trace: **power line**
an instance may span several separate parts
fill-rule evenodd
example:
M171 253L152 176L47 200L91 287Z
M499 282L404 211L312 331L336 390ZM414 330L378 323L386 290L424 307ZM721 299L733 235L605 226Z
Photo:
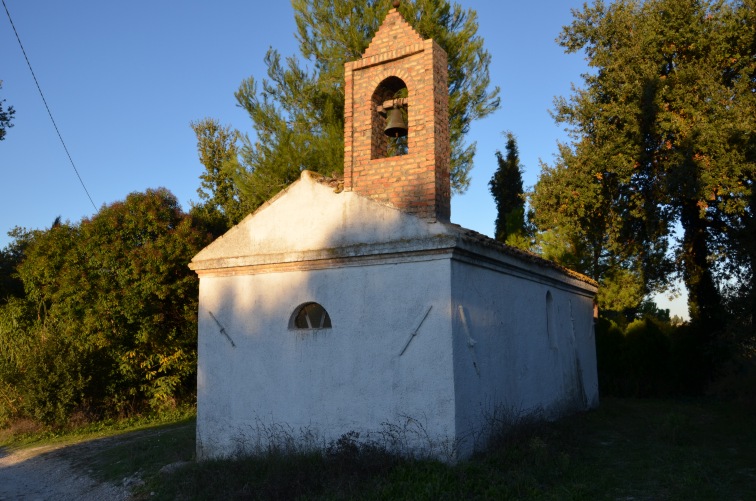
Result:
M77 169L66 145L51 112L31 65L19 35L16 29L6 4L5 0L1 0L4 8L18 42L38 90L50 118L57 134L73 169L95 211L97 211L97 208L84 183Z

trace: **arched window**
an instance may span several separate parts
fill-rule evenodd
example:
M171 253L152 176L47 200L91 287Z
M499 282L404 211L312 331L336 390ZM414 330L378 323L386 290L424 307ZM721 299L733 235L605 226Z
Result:
M409 124L407 103L408 90L404 81L398 77L392 76L383 80L375 90L372 96L372 137L371 158L376 159L408 154L408 136L389 137L385 133L387 118L394 108L401 113L405 125ZM386 103L393 104L392 108L385 108Z
M310 302L302 305L295 310L290 321L290 328L297 329L315 329L332 328L331 320L326 310L319 304L314 302Z

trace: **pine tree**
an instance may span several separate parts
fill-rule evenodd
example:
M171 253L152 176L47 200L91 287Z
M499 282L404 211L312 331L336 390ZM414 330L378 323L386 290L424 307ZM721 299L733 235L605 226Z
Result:
M242 83L235 95L239 105L247 111L252 122L253 135L241 134L240 160L233 177L245 204L254 209L297 178L303 168L329 175L343 171L344 127L344 63L361 57L391 6L390 0L293 0L301 57L282 58L276 50L270 49L265 58L267 78L250 77ZM463 193L468 185L476 144L465 145L464 138L473 120L486 116L499 107L498 86L491 89L488 70L491 57L479 36L476 13L444 0L406 0L398 8L409 23L425 38L432 38L447 51L449 64L450 123L452 151L451 181L454 192Z

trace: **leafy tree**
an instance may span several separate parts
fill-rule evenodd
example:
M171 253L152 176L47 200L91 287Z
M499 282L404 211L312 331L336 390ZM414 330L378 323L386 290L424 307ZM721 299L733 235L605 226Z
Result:
M489 182L489 188L497 206L497 215L495 223L495 236L496 240L521 248L530 248L530 242L526 231L525 208L525 197L523 189L522 170L519 160L518 150L515 137L511 132L506 132L506 158L500 151L496 151L498 167L494 174Z
M662 322L666 324L671 324L670 311L669 309L665 309L659 308L655 302L651 300L644 300L638 309L637 316L639 319L648 318L654 319L659 322Z
M343 170L344 91L344 63L361 57L390 7L390 0L293 0L301 58L289 57L283 60L276 50L270 49L266 55L267 79L249 78L242 83L236 94L237 101L250 115L255 139L242 135L241 160L235 172L235 180L246 204L256 207L297 178L302 168L329 174ZM467 188L476 144L464 145L464 138L473 120L486 116L499 107L498 86L491 90L488 69L491 55L483 48L483 39L477 35L477 14L445 0L414 0L402 2L399 10L423 37L435 39L448 53L452 157L451 180L454 191L462 192Z
M0 429L12 418L21 414L23 404L19 384L22 378L22 369L28 354L32 352L31 345L33 341L31 330L33 323L34 313L29 303L19 298L10 296L6 302L0 303Z
M670 320L670 325L674 327L682 326L686 323L684 319L681 317L677 315L673 315Z
M14 106L8 106L7 109L3 109L3 103L7 101L3 98L0 102L0 141L5 139L7 129L13 127L12 120L15 114ZM0 80L0 90L2 87L2 80Z
M66 281L67 255L75 246L77 229L65 223L47 230L29 231L18 229L14 230L16 238L15 246L23 249L23 255L15 270L23 283L26 295L22 297L11 297L0 310L0 345L3 349L3 356L0 362L0 385L8 388L0 413L6 417L10 414L22 414L48 423L61 420L72 413L83 401L83 395L89 393L86 387L93 375L86 370L93 369L90 356L84 349L88 344L73 333L67 336L62 334L67 330L73 330L76 323L73 318L57 316L56 293ZM30 275L23 267L28 262L36 264ZM46 258L43 266L41 256Z
M197 145L200 161L205 166L205 171L200 175L201 187L197 189L200 199L204 201L194 209L205 214L205 217L212 219L216 217L221 219L225 230L238 223L251 211L251 207L243 203L238 188L234 183L232 174L238 169L238 151L236 142L238 133L227 127L222 126L214 119L207 118L196 122L192 122L191 126L197 137Z
M610 242L607 230L608 224L606 210L606 204L602 203L605 196L601 185L586 175L584 165L574 153L566 145L560 145L560 151L557 163L553 166L542 164L542 170L534 190L530 195L530 203L534 212L534 222L541 233L539 237L539 245L544 256L590 276L599 281L604 275Z
M209 235L193 218L182 212L175 197L165 189L130 194L124 201L105 206L94 216L78 224L62 223L44 231L18 232L23 244L23 258L16 268L25 290L24 298L13 298L0 308L0 390L12 386L18 398L8 397L0 406L21 402L20 412L46 422L60 422L77 409L97 413L120 412L145 406L162 407L193 396L196 355L197 278L187 267L190 258L210 241Z
M533 210L533 221L539 230L537 243L543 257L553 260L567 267L583 273L598 281L601 285L597 299L600 310L605 313L612 312L633 318L635 310L651 287L651 279L645 277L639 257L643 253L622 240L621 235L612 230L615 218L621 217L611 212L611 201L617 196L612 176L595 175L593 163L594 157L574 152L565 145L560 145L560 153L555 166L542 165L542 171L534 190L530 195L530 203ZM663 269L667 263L662 252L657 252L654 273ZM581 153L586 146L584 141L575 148ZM652 263L650 256L646 261Z
M207 236L194 228L192 219L183 214L175 197L165 189L130 194L125 201L115 203L100 210L96 217L81 222L82 238L75 259L80 262L86 260L87 283L80 283L77 308L89 303L84 324L93 340L112 346L119 374L130 389L156 405L191 394L190 378L194 373L196 361L196 316L197 278L186 266L195 253L207 244Z
M550 188L559 196L542 196L547 203L535 204L542 222L551 219L559 227L591 236L595 255L610 254L617 265L637 274L647 291L670 282L669 265L681 274L689 293L690 318L710 334L721 328L723 311L719 287L729 278L723 270L734 267L744 276L753 276L753 186L756 167L756 13L753 0L729 1L619 0L608 6L599 0L574 13L575 21L564 29L558 41L569 52L584 51L593 71L584 76L584 85L569 98L556 100L555 119L570 126L574 141L570 148L563 148L559 166L547 172L535 191ZM682 227L682 238L676 240L673 233L676 223ZM569 207L570 194L579 207ZM669 259L669 244L675 259Z
M16 275L16 269L23 257L23 249L25 245L23 238L19 238L23 233L23 229L17 228L7 234L16 239L7 246L0 250L0 305L12 297L23 297L23 283Z

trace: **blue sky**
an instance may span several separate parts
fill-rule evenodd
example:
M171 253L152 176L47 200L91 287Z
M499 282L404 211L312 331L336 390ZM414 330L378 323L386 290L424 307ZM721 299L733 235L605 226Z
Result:
M96 207L123 199L131 192L164 186L176 195L185 209L196 200L202 166L197 159L196 139L188 123L209 116L243 131L250 131L250 120L236 105L233 94L244 78L265 76L264 54L271 45L285 56L297 54L293 14L289 1L174 0L122 2L87 0L5 0L58 128ZM536 183L541 161L552 163L558 141L568 137L549 114L555 96L567 96L587 68L582 55L568 55L554 42L562 27L572 21L571 8L581 8L583 0L543 0L528 2L493 0L461 0L460 5L478 11L479 32L492 56L490 71L492 83L501 87L502 106L494 115L474 123L467 140L478 144L470 190L452 200L452 222L492 236L496 210L487 185L496 167L495 151L504 149L503 131L510 130L516 135L527 188ZM57 216L74 223L96 212L79 181L58 138L4 11L0 12L0 96L16 109L15 125L0 144L0 248L10 242L7 232L15 227L47 228ZM674 313L683 314L684 307L676 306Z

